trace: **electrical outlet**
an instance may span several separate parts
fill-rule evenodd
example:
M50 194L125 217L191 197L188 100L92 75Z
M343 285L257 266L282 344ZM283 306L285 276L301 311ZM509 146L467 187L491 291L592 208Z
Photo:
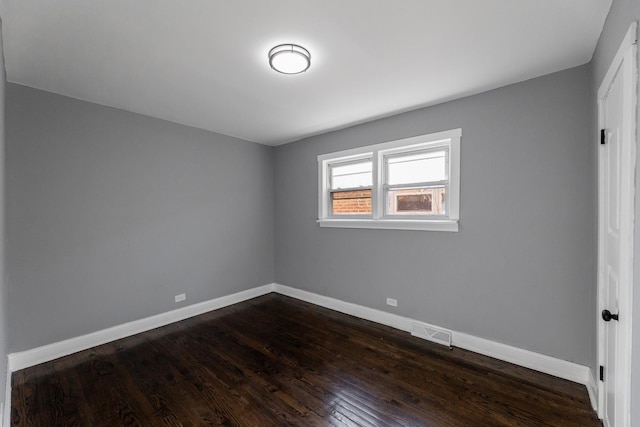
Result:
M392 298L387 298L386 303L390 306L397 307L397 300Z
M175 296L175 300L176 304L178 302L184 301L186 298L186 294L184 293L180 294Z

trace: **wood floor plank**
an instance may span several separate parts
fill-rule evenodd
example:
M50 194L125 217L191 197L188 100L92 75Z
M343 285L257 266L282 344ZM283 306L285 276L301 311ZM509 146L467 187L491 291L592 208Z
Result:
M16 372L12 376L11 425L16 426L337 426L543 426L588 427L601 425L591 408L586 390L583 386L457 348L451 349L410 336L406 333L279 295L270 294L261 297Z

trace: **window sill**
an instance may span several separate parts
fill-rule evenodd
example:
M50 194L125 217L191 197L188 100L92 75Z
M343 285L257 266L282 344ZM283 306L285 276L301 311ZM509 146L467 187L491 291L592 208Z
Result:
M407 220L397 220L381 219L377 220L369 219L323 219L317 221L320 227L343 228L385 229L411 230L426 231L437 231L458 232L458 220L431 220L427 221Z

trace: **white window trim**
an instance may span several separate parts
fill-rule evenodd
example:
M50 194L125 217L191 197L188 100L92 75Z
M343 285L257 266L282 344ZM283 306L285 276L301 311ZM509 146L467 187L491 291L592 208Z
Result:
M318 155L318 223L320 227L413 230L457 232L459 223L460 169L460 142L462 134L462 128L413 137L352 149ZM383 176L381 172L383 167L383 156L413 148L428 149L440 147L448 147L449 151L448 173L449 181L447 200L448 218L411 217L406 219L395 216L384 216L384 201L382 197ZM329 216L329 210L328 165L336 162L360 159L372 156L373 183L372 198L372 214L365 217L351 215L347 216Z

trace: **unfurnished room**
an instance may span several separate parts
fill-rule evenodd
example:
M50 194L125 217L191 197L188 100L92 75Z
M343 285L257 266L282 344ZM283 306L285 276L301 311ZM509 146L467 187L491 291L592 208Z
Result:
M638 33L640 0L343 0L133 0L0 0L0 426L363 426L491 426L640 427L640 270L638 155Z

